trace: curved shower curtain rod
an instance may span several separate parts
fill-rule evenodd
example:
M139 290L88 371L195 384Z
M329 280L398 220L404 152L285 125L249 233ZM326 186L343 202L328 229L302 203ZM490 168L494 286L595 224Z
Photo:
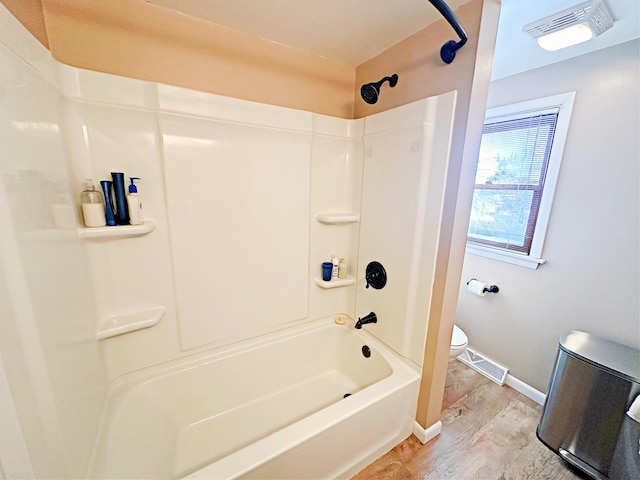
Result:
M466 44L468 38L465 31L457 17L445 2L444 0L428 0L440 13L448 22L452 27L460 38L458 42L451 40L445 43L440 50L441 59L448 64L452 63L456 55L456 51Z
M452 63L456 55L456 51L466 44L468 37L464 29L456 16L445 2L444 0L429 0L430 2L450 24L460 38L458 42L451 40L447 42L441 47L440 54L442 60L447 64ZM360 91L363 100L369 104L375 104L378 100L380 90L383 84L388 81L390 87L395 87L398 81L398 74L385 77L378 81L362 85Z

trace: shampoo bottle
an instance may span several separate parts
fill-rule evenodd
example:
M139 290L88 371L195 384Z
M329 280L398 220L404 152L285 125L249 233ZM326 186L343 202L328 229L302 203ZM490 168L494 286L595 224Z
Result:
M135 184L135 180L141 180L137 177L130 177L130 184L128 188L127 202L131 225L140 225L144 222L141 199L138 193L137 188Z
M105 205L104 209L105 213L106 225L109 226L116 226L117 224L115 215L115 211L112 196L112 181L105 180L101 180L100 182L104 196Z
M344 258L340 258L339 260L338 267L338 278L343 279L347 278L348 270L347 264Z
M130 225L130 219L126 197L124 179L124 173L120 172L111 172L113 181L112 184L114 196L115 208L115 217L118 225Z

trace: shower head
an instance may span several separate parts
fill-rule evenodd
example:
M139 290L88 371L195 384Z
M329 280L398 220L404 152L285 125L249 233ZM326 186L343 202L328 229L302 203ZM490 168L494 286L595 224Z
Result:
M388 81L390 86L390 87L394 87L398 81L398 77L397 73L383 78L377 82L369 83L361 86L360 92L363 99L366 103L370 104L374 104L377 102L381 86L384 82Z

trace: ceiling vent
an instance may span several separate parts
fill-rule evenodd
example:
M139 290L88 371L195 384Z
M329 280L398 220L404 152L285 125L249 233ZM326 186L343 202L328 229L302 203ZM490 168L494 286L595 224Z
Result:
M523 31L538 41L541 47L547 50L555 50L580 43L599 35L613 26L613 19L608 9L602 0L596 0L583 3L523 26Z

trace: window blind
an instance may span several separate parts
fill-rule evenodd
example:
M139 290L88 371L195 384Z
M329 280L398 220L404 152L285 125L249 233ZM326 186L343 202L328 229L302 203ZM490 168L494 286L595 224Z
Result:
M533 236L555 131L559 108L553 108L535 112L527 112L508 118L488 119L484 125L476 175L475 188L468 237L469 242L528 254Z

